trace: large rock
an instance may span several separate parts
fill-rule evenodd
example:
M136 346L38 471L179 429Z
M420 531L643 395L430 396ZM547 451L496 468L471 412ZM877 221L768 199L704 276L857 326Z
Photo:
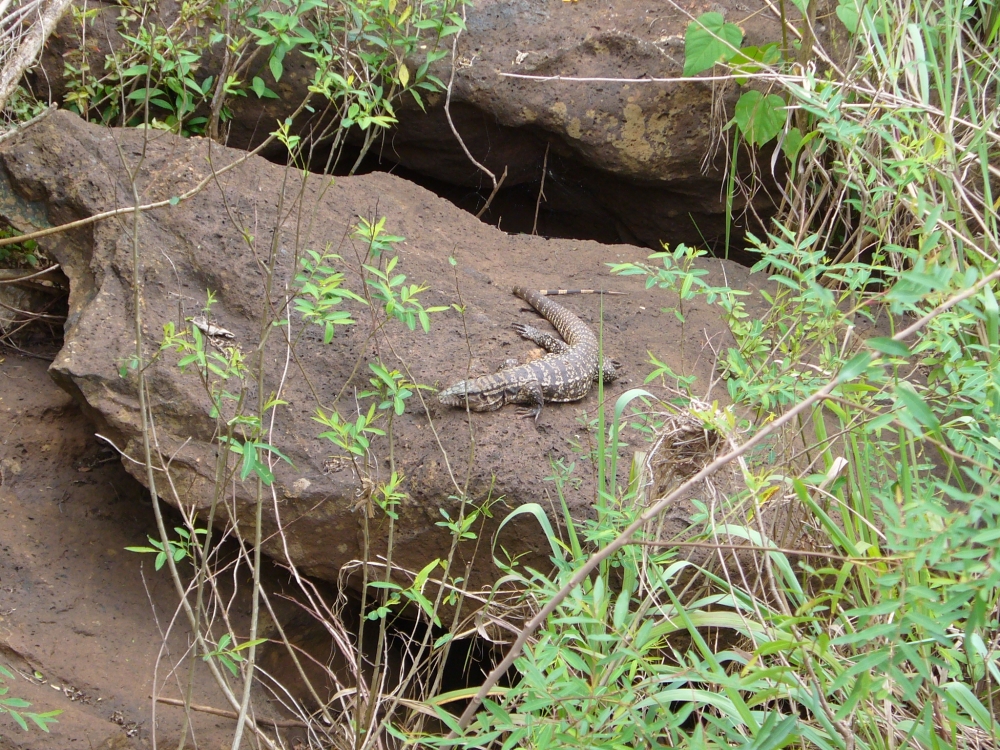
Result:
M231 332L252 364L266 302L263 264L276 248L272 301L279 308L294 272L292 259L305 248L332 247L342 255L347 287L361 294L357 254L365 249L348 235L359 217L386 216L386 229L407 239L399 246L397 271L430 286L421 298L426 305L465 305L465 319L452 309L434 316L429 335L392 321L373 336L368 312L355 307L356 326L341 328L329 346L294 313L290 329L272 328L263 351L265 393L283 386L271 441L294 462L276 464L276 502L264 493L265 551L281 559L287 555L311 573L334 581L343 563L364 556L363 526L370 524L371 556L385 553L387 525L381 512L369 520L358 508L370 483L388 479L390 447L387 437L371 441L369 476L357 476L312 418L318 407L337 408L347 419L356 413L377 352L390 367L405 367L416 382L441 386L472 373L488 373L508 357L525 358L532 348L510 328L514 321L538 322L509 291L514 283L535 287L606 287L629 292L602 302L605 350L623 363L626 376L607 391L609 409L620 392L642 382L649 350L679 373L699 376L697 388L706 389L717 351L729 337L715 312L698 300L685 302L686 324L660 308L674 302L665 292L645 290L635 279L608 277L607 262L643 259L645 249L505 235L423 189L386 173L331 181L252 158L225 172L188 201L141 213L137 223L143 347L148 359L156 355L164 322L182 325L203 308L207 289L216 293L213 321ZM566 500L577 519L588 516L595 493L593 470L586 456L594 442L586 424L599 409L596 391L579 403L546 406L538 423L518 418L512 408L474 415L443 407L428 393L426 411L415 397L394 421L393 455L407 494L399 510L393 561L412 570L448 553L450 537L439 525L443 508L455 519L462 490L473 504L495 503L477 541L459 547L458 575L472 562L475 586L491 581L490 543L498 523L510 510L532 500L554 508L553 461L577 464ZM161 132L97 127L59 111L0 146L0 217L22 230L69 222L133 203L123 159L137 174L138 193L143 204L176 196L243 155L203 139L184 140ZM47 237L39 244L62 265L72 284L64 347L50 370L128 456L143 455L135 373L119 375L134 353L132 214L125 214ZM168 457L177 501L204 514L214 494L218 426L196 373L178 369L176 353L166 352L148 368L149 401L160 451ZM500 536L504 548L543 568L550 545L535 522L510 524ZM250 534L255 484L236 480L228 484L244 534ZM747 286L747 272L734 264L705 261L711 283ZM601 303L595 295L561 298L596 327ZM144 468L126 459L124 467L145 483ZM286 357L285 330L297 339L293 357ZM288 544L275 536L279 512ZM161 495L175 502L161 478Z
M783 39L774 6L761 0L722 0L690 10L665 2L568 3L561 0L480 0L468 8L467 30L459 40L452 109L456 125L472 154L498 176L507 171L506 187L515 190L507 204L497 203L491 221L530 232L547 146L549 151L540 233L561 236L605 236L658 248L661 242L715 243L724 235L724 179L729 164L718 147L719 127L731 117L738 89L709 81L616 83L617 79L675 78L682 74L685 30L693 15L711 9L742 26L746 44L763 44ZM462 152L444 116L443 95L429 95L425 113L406 94L398 104L399 124L375 145L372 152L383 165L400 164L428 178L464 188L454 198L481 202L482 196L468 196L469 189L489 188L489 182ZM228 129L228 146L254 147L304 100L315 69L311 60L294 51L286 60L284 77L273 86L281 98L235 97L230 104L234 117ZM66 19L52 42L35 85L59 98L65 94L65 59L86 37L92 71L102 70L106 53L122 44L116 31L117 3L88 3L93 19L84 36ZM506 73L607 79L600 82L536 81L505 77ZM203 59L198 80L217 73L221 63L221 44ZM320 132L323 106L316 115L300 119L299 132ZM755 206L761 216L773 209L771 197L758 189ZM175 5L162 3L156 21L165 24L175 18ZM244 79L258 75L271 82L263 55ZM433 69L446 82L450 75L450 57ZM740 171L747 171L753 161L745 152L740 159ZM269 154L280 161L285 155L277 145ZM736 195L735 213L740 216L742 196ZM766 183L771 169L761 168ZM530 196L516 192L523 185Z

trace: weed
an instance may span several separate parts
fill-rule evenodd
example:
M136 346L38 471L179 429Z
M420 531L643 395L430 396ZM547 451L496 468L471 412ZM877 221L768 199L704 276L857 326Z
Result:
M57 722L56 716L62 713L61 709L41 713L23 710L31 707L31 703L23 699L8 695L10 689L3 683L7 680L15 680L15 674L5 666L0 665L0 715L7 714L25 731L29 730L29 721L36 727L46 733L50 733L50 725Z

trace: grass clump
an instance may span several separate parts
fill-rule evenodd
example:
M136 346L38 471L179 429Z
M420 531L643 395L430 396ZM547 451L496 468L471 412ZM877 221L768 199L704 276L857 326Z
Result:
M721 62L747 88L731 126L750 147L778 138L788 169L779 213L767 235L752 240L761 258L754 271L769 274L768 316L751 319L734 290L708 287L689 262L696 254L684 247L654 255L649 263L616 266L676 295L678 315L696 293L719 305L736 339L721 361L733 407L719 411L689 402L688 415L729 446L727 456L706 455L692 478L701 482L725 467L741 484L719 495L685 482L696 511L687 535L664 538L648 512L678 495L651 480L620 482L599 497L606 509L593 524L565 521L570 535L552 552L557 572L515 571L535 608L506 686L478 691L484 709L456 718L440 713L450 733L411 741L445 747L582 747L925 748L997 746L999 511L997 422L1000 243L996 226L1000 180L998 13L993 3L845 1L826 19L837 45L818 42L817 9L801 3L802 22L786 21L786 39L771 50L740 48L741 36L715 17L694 20L688 38L689 75ZM598 460L615 455L616 422ZM655 379L674 375L654 357Z

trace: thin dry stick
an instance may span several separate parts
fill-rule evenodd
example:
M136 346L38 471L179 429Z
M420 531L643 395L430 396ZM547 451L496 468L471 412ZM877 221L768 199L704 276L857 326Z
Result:
M536 203L533 226L532 235L537 235L537 225L540 208L540 205L544 196L544 187L547 170L547 161L550 145L547 141L543 161L543 167L541 177L541 181Z
M59 268L59 264L55 264L40 271L27 273L24 275L20 275L21 272L15 271L9 271L5 269L0 269L0 285L9 284L17 284L41 276L45 275Z
M198 704L190 704L186 706L183 700L169 698L157 696L155 701L168 705L190 708L191 710L236 720L240 717L236 712ZM287 720L254 718L258 726L284 728L309 728L309 724L295 720Z
M146 468L146 479L152 502L157 529L162 543L167 546L168 538L157 489L157 479L153 462L152 417L148 404L146 375L144 366L143 331L141 285L135 282L133 292L133 320L135 336L135 354L140 365L137 371L138 379L139 413L142 433L143 463ZM138 177L145 154L146 140L143 141L143 154L131 170L119 145L119 157L131 187L133 206L129 209L123 209L121 213L132 213L131 236L131 267L134 280L141 279L139 253L139 222L142 208L139 202ZM197 625L195 615L187 598L187 593L172 555L167 555L167 566L176 591L198 645L205 654L211 651ZM241 706L213 658L207 664L219 687L233 707ZM252 729L262 744L271 750L276 750L276 745L254 725ZM212 174L202 182L208 184ZM249 717L245 717L243 722L250 723Z
M631 537L645 525L673 504L689 490L731 462L743 456L772 434L820 401L826 399L841 382L839 374L821 388L764 428L741 446L716 459L669 494L647 509L617 537L604 548L595 553L525 626L503 659L488 676L459 719L459 729L466 729L489 692L511 667L532 634L576 587L582 584L597 566L631 541ZM977 284L943 303L906 329L896 334L892 339L901 342L921 329L931 320L954 305L974 294L1000 276L1000 269L980 279ZM448 736L452 738L458 735L453 729Z
M238 166L258 154L275 140L276 136L272 134L257 147L230 163L218 169L214 169L191 189L180 195L164 200L146 204L115 209L96 214L82 219L31 233L8 238L0 238L0 247L32 240L85 226L108 218L137 212L141 212L178 204L196 195L220 175ZM296 118L310 101L308 96L290 117Z
M17 86L26 70L33 65L48 37L67 8L71 5L71 0L50 0L21 42L9 61L0 71L0 110L4 107L8 98Z
M506 166L499 182L494 173L474 158L455 127L450 111L450 105L456 69L457 51L458 40L461 34L461 29L455 36L453 40L451 74L447 88L444 110L448 123L452 132L466 156L476 167L490 178L493 186L493 190L485 203L476 215L479 219L483 214L488 209L503 183L508 173ZM463 6L463 22L466 10Z

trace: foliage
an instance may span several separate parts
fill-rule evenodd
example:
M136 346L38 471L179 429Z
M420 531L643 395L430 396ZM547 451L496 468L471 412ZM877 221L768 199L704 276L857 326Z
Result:
M774 42L761 46L739 47L744 35L736 24L725 22L722 14L713 11L703 14L689 24L685 36L685 55L684 76L694 76L711 68L719 61L727 62L733 72L733 80L742 86L756 73L764 67L781 63L784 57L778 44ZM750 144L762 145L770 141L781 132L785 122L785 99L750 88L741 95L735 106L734 122L743 138Z
M37 243L33 240L27 240L21 243L17 243L0 246L0 266L7 267L29 266L33 268L39 266L38 250ZM19 233L8 227L0 225L0 238L16 237Z
M525 646L508 683L495 687L467 728L447 708L474 691L455 691L429 699L446 731L435 733L397 732L412 744L445 747L939 748L996 746L1000 572L1000 459L994 414L1000 390L1000 307L996 300L1000 248L995 181L1000 88L997 14L992 4L845 1L836 12L854 45L850 60L792 70L775 46L737 49L742 36L713 13L699 18L689 30L686 75L726 60L736 85L763 80L775 89L745 91L735 108L734 125L755 146L780 136L791 172L781 212L767 234L751 239L768 282L760 293L769 313L751 317L736 290L709 285L688 247L666 248L643 263L615 264L613 270L664 290L680 322L694 296L719 307L735 338L721 362L733 407L726 409L686 408L709 431L729 436L753 434L827 387L831 394L750 455L740 471L744 489L721 500L695 496L695 523L678 550L648 527L603 563L562 601ZM507 566L536 612L648 504L640 483L627 481L598 497L598 519L576 522L564 512L565 533L557 539L541 506L515 512L532 515L553 540L553 574ZM714 567L686 554L692 544L720 555L736 546L746 555ZM791 549L765 530L784 512L797 520ZM607 463L618 451L616 423L595 460ZM783 48L829 61L826 51L813 43ZM673 374L654 354L653 380ZM568 485L566 471L556 474L558 494Z
M294 352L293 314L330 344L343 334L364 339L359 391L315 405L320 434L357 478L357 511L368 555L344 573L360 575L363 618L350 634L313 586L299 578L309 611L346 650L378 629L376 657L352 655L354 683L337 691L344 711L311 724L329 746L375 747L390 733L394 742L440 747L920 748L994 746L997 735L1000 611L1000 444L995 433L1000 351L1000 241L997 229L998 14L993 4L950 0L842 0L835 14L851 55L836 59L817 42L809 24L815 9L799 2L800 23L783 16L783 42L744 47L740 29L717 14L704 14L688 28L686 76L722 63L741 92L730 127L753 149L778 139L788 172L778 216L752 241L767 314L749 315L745 293L712 283L696 262L699 251L681 245L611 269L657 288L682 325L694 300L719 307L733 336L719 358L732 405L702 404L673 390L659 403L645 391L632 391L615 403L613 422L582 420L597 437L580 458L595 463L594 518L572 519L566 495L582 487L572 465L553 461L552 493L561 513L559 532L541 504L525 503L500 523L534 520L551 542L551 570L532 570L493 546L503 577L472 622L459 620L465 582L453 567L460 545L477 546L488 508L473 506L458 481L452 505L438 510L452 546L417 571L402 571L393 561L394 537L408 499L405 479L395 464L394 422L422 392L400 360L383 353L387 332L426 330L441 307L423 306L424 285L408 283L385 218L362 218L349 235L357 256L350 276L340 252L302 248L261 331L285 333ZM406 63L425 30L437 42L460 26L436 5L434 20L407 5L380 2L337 15L309 2L283 2L277 10L234 5L246 35L229 28L224 36L235 57L258 48L275 83L296 48L317 61L313 90L338 108L338 136L355 125L365 138L391 121L398 96L438 86L424 67ZM797 417L728 467L738 481L724 495L694 488L692 528L673 538L652 522L583 578L540 626L469 726L460 726L454 712L478 687L442 690L448 647L459 638L491 634L494 623L516 632L653 502L640 450L628 471L617 467L630 429L659 439L679 413L722 446L736 446L786 417ZM160 352L200 381L210 401L219 450L219 497L240 481L255 498L255 597L259 592L260 514L282 455L266 427L283 405L279 394L248 394L254 366L234 344L210 343L194 320L188 330L166 326ZM149 27L130 87L133 118L140 99L183 129L209 94L181 38ZM149 541L161 567L189 556L198 563L182 591L212 591L211 524L192 516L177 540ZM257 637L215 636L203 620L197 656L252 683ZM398 689L386 688L388 630L407 611L420 621L405 637L406 666ZM672 381L684 391L700 385L652 351L649 383ZM261 75L245 90L246 67L226 74L226 96L271 91ZM277 136L298 160L303 145L284 122ZM633 399L658 419L628 422ZM513 588L516 611L496 605ZM145 366L138 359L124 376L142 378ZM375 527L385 548L368 545Z
M233 640L229 633L225 633L220 637L216 648L204 654L202 660L207 661L215 657L234 677L239 675L239 664L245 661L241 652L266 642L268 639L256 639L252 641L247 641L231 648L228 646Z
M384 129L395 122L394 105L405 94L423 106L423 94L442 90L443 84L428 69L446 54L440 43L464 27L459 10L465 0L435 0L414 4L397 0L322 2L318 0L189 0L179 5L176 16L167 24L160 22L155 3L144 1L122 6L116 22L121 41L103 61L103 72L96 72L97 62L79 48L66 57L65 70L68 86L66 104L85 117L106 124L147 125L183 134L216 134L232 117L231 104L237 97L279 98L274 89L282 81L290 54L301 54L315 65L308 91L328 101L339 115L339 130L333 137L334 151L342 145L344 131L355 127L361 131ZM81 39L97 30L94 26L102 9L72 8ZM221 68L211 76L200 72L210 58Z
M25 731L29 730L28 720L36 727L47 733L51 732L49 726L58 720L54 718L63 712L60 710L55 710L42 713L32 712L22 710L31 707L31 703L23 699L8 695L10 689L3 683L7 680L15 680L14 673L5 666L0 665L0 715L7 714Z
M17 86L10 94L0 114L0 132L7 128L20 123L25 123L45 111L47 107L46 103L38 100L32 93L23 86Z
M168 553L175 563L185 559L195 560L193 552L197 545L197 536L207 534L207 529L195 529L193 534L183 527L175 527L174 531L179 535L177 540L167 540L165 545L161 541L148 537L149 542L151 546L132 546L124 548L128 551L139 553L153 553L157 555L154 561L154 570L159 571L167 561Z

